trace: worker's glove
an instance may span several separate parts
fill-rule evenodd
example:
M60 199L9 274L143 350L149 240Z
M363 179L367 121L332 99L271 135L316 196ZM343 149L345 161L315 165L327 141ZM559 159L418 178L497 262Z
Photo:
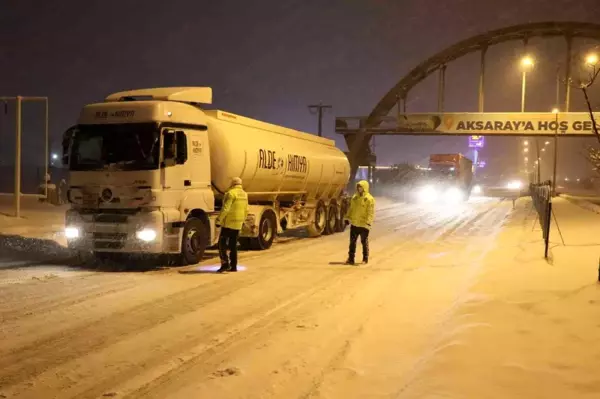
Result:
M348 226L350 224L349 220L346 220L344 221L346 226Z

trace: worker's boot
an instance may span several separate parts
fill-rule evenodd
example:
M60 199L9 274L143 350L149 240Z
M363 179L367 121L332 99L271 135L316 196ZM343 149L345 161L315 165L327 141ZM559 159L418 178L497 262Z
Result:
M355 260L352 258L348 258L345 263L347 265L355 265Z
M364 256L362 262L364 264L368 264L368 256Z
M230 271L230 266L227 264L222 264L220 268L217 271L217 273L222 273L228 271Z

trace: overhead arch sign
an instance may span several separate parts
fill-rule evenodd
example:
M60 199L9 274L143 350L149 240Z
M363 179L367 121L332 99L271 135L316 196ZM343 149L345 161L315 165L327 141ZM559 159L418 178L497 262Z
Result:
M589 136L594 135L593 125L589 113L581 112L579 113L480 113L404 114L397 117L387 116L374 121L369 121L367 117L349 118L336 118L336 132L343 134L357 133L361 131L372 134L409 135L457 135L480 136L550 136L556 133L573 136ZM594 116L600 131L600 112Z

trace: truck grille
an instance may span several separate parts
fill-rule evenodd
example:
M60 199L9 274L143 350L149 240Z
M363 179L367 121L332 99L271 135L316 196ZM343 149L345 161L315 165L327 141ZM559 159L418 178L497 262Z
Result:
M93 235L94 240L104 240L119 241L123 241L127 239L127 233L112 233L94 232Z
M94 221L100 223L126 223L128 219L128 216L123 214L98 214L94 216Z
M94 248L97 249L121 249L124 247L125 243L124 241L95 241L94 244Z

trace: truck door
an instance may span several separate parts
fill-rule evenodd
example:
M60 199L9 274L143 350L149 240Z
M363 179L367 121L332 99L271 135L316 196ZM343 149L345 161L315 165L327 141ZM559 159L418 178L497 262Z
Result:
M185 166L187 159L187 139L184 131L168 128L162 130L161 139L161 151L162 155L161 166L161 182L163 190L163 199L166 206L171 206L178 207L182 192L185 187L185 181L190 179Z
M190 188L197 189L202 188L206 189L211 187L211 178L210 155L208 136L207 130L186 130L186 134L188 138L189 147L188 152L189 156L187 164L188 166L190 179L189 184L186 188Z

